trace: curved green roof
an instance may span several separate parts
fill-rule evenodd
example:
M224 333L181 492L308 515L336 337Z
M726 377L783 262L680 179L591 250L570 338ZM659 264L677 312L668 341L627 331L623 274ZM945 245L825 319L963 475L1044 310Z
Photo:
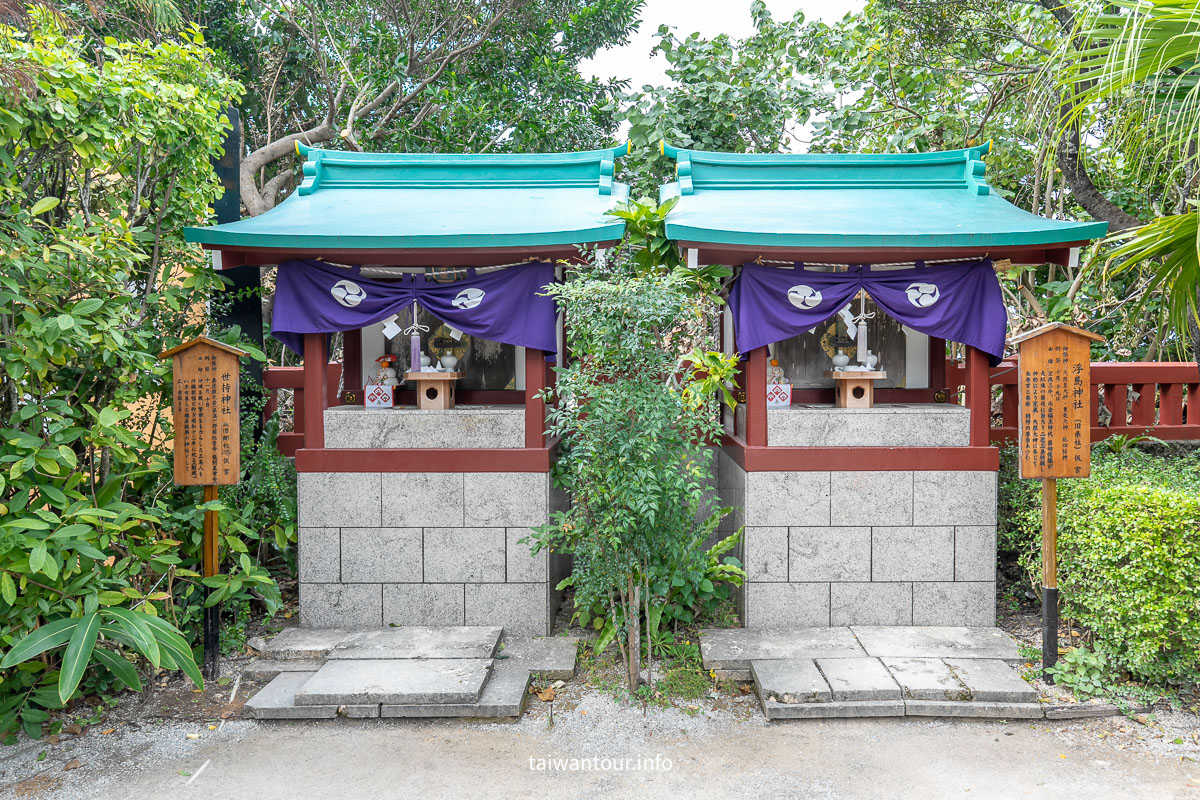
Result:
M620 240L625 223L604 214L628 196L628 186L613 180L614 161L627 153L629 145L593 151L550 154L383 154L331 151L297 144L297 152L304 157L303 180L297 191L267 213L226 224L185 229L186 240L215 248L244 249L262 248L315 251L434 249L479 249L573 245Z
M1050 246L1081 242L1105 235L1106 222L1070 222L1046 219L1025 211L1004 200L986 184L984 158L991 143L968 149L920 154L810 154L762 155L691 151L663 145L663 152L677 162L677 181L661 186L659 199L680 198L666 220L666 236L686 243L822 250L877 248L898 249L961 248L993 249Z

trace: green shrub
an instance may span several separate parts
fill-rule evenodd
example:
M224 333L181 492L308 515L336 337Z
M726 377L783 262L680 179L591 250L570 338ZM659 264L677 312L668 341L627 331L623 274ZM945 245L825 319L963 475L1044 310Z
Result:
M1151 683L1172 683L1200 679L1200 561L1200 452L1153 454L1130 448L1113 450L1099 443L1093 451L1093 472L1089 478L1059 481L1059 584L1064 613L1094 634L1096 651L1107 656L1112 665ZM1040 544L1040 481L1017 479L1014 448L1002 452L999 534L1001 556L1015 556L1036 588L1041 579Z
M1138 678L1154 682L1179 682L1200 677L1200 535L1200 498L1194 492L1159 486L1125 485L1101 486L1072 494L1065 519L1060 523L1059 552L1063 568L1059 586L1069 615L1095 634L1096 648Z

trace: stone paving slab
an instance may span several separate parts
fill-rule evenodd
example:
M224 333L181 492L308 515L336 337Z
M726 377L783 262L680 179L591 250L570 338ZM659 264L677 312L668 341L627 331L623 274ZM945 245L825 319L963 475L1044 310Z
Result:
M995 627L970 628L966 627L876 626L852 626L851 630L868 655L880 657L933 658L980 658L1019 661L1018 644L1006 633Z
M970 691L958 680L951 668L938 658L890 658L884 657L881 661L899 685L905 700L946 701L971 701Z
M316 659L288 659L260 658L252 659L240 668L241 675L246 678L256 680L269 680L282 673L293 672L310 673L314 672L322 666L324 661Z
M322 628L297 627L284 629L266 644L262 652L266 657L280 659L321 659L327 657L334 646L349 634L348 630L337 628Z
M574 675L579 640L573 637L545 637L543 638L523 638L505 639L502 649L496 654L496 667L506 664L519 664L528 670L551 680L568 679Z
M311 672L286 672L279 675L247 701L245 708L251 718L267 720L302 719L331 719L340 715L352 718L368 718L380 716L378 704L340 706L333 704L299 706L294 703L296 694L311 676Z
M1044 709L1040 703L964 702L958 701L906 700L904 704L906 716L1018 719L1039 719L1043 717Z
M297 705L340 705L377 703L398 705L421 704L473 703L478 701L492 667L491 659L446 659L424 660L396 659L374 659L370 660L331 660L310 676L294 698Z
M761 702L774 702L787 705L819 703L828 703L833 699L829 686L812 659L794 658L795 659L755 660L750 661L751 672Z
M818 658L816 663L831 690L833 701L841 702L868 701L899 701L902 697L900 688L884 665L877 658Z
M406 626L355 631L345 636L331 649L328 659L488 659L495 654L503 631L502 627L470 627L466 626L444 627Z
M764 704L764 712L768 720L888 717L905 716L905 705L903 701L894 701L858 701L794 704L787 704L768 701Z
M853 657L867 655L849 628L822 627L769 630L740 628L702 630L699 635L704 669L721 670L749 670L751 660L832 657Z
M383 704L380 713L381 717L410 717L414 718L451 717L515 718L520 716L527 698L531 674L529 670L520 665L498 662L493 668L492 673L477 703L420 704Z
M1044 706L1046 719L1075 719L1117 716L1123 713L1119 707L1110 703L1090 702L1076 703L1048 704ZM1147 713L1151 710L1149 706L1132 706L1129 710L1132 714Z
M948 659L942 659L954 672L959 681L963 683L971 693L972 699L978 702L1026 703L1037 703L1039 696L1037 690L1019 676L1015 670L1003 661L996 659Z

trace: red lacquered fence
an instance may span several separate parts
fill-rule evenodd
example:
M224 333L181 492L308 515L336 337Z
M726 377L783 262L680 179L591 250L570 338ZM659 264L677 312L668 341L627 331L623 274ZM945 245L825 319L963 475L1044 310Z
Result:
M292 367L269 367L264 370L263 375L264 386L270 394L264 412L266 418L272 416L278 408L279 389L290 389L294 391L293 402L293 422L292 431L281 431L278 436L277 447L284 456L294 456L297 449L303 446L305 437L305 413L304 367L300 366ZM326 383L326 406L340 406L339 386L342 368L340 363L332 362L327 364Z
M1091 421L1092 441L1099 441L1114 435L1136 436L1149 435L1168 441L1200 440L1200 373L1195 362L1092 362L1090 370ZM1017 439L1019 405L1018 373L1015 362L1007 361L990 370L989 381L992 388L992 410L989 437L994 444ZM965 370L958 362L947 362L947 384L952 388L963 384Z

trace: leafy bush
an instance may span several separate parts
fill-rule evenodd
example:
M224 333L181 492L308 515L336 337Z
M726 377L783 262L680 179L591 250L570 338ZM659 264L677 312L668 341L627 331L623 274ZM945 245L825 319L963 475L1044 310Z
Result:
M227 124L222 111L241 88L216 68L198 30L156 44L89 41L62 30L62 18L36 5L23 20L29 31L0 25L0 72L5 82L0 114L0 487L0 646L8 649L0 665L0 736L20 726L35 736L52 710L85 693L139 685L139 667L181 668L198 680L191 647L179 631L193 635L202 610L199 559L203 511L219 510L227 573L207 580L217 600L260 603L269 611L278 604L278 589L260 562L269 560L258 543L268 535L272 550L290 537L272 526L288 512L271 510L260 499L278 488L253 483L225 494L226 502L203 506L200 487L174 487L170 472L170 365L155 354L205 330L202 308L222 284L198 249L183 244L180 227L204 220L219 188L210 163L219 152ZM207 331L232 342L236 333Z
M1099 443L1093 451L1093 474L1087 479L1059 481L1059 584L1064 613L1087 628L1094 637L1094 646L1115 668L1126 669L1134 678L1162 684L1200 679L1200 533L1200 453L1154 455L1127 447L1114 451ZM1001 480L1001 528L1006 546L1016 554L1035 584L1040 582L1040 499L1037 481L1018 482L1009 453L1005 459L1007 474Z
M614 212L630 224L625 242L607 261L578 267L567 282L548 287L571 321L566 334L573 361L559 368L548 420L550 433L563 437L556 476L573 497L570 511L556 513L550 523L535 530L535 549L548 546L575 555L571 580L578 608L601 606L625 658L629 691L636 691L639 682L643 613L646 621L646 638L653 642L673 590L688 590L683 597L694 602L693 582L703 591L714 589L703 544L729 510L712 508L707 496L713 457L709 444L719 436L719 400L737 361L711 351L715 304L712 289L720 277L716 271L683 269L673 246L657 234L672 203L635 202Z

